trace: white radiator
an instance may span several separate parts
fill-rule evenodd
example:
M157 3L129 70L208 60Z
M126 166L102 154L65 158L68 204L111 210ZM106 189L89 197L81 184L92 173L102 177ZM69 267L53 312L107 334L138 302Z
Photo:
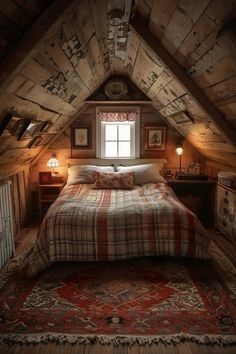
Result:
M11 182L7 182L0 185L0 269L4 266L9 259L15 255L15 247L13 233L13 214L12 210L11 187Z

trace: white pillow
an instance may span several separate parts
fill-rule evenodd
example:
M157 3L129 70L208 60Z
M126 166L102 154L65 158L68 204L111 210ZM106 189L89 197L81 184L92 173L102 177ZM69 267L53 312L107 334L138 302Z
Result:
M134 184L159 183L160 182L166 183L166 181L160 174L160 172L163 166L162 164L154 163L151 164L145 164L133 166L116 166L117 173L118 172L134 172Z
M68 174L67 185L82 184L90 184L95 182L94 172L114 172L115 168L112 166L104 166L84 165L74 165L68 168Z

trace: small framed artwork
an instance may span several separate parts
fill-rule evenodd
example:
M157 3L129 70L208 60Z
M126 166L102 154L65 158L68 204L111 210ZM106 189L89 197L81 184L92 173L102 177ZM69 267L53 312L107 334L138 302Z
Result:
M192 118L188 113L187 111L181 111L183 112L179 112L172 115L169 117L173 119L176 125L182 125L189 124L193 124L194 122Z
M51 139L56 135L53 134L44 134L40 135L37 135L32 138L27 146L28 148L32 148L40 146L44 146L48 144Z
M146 139L146 145L145 150L165 150L165 138L166 128L164 127L145 127Z
M0 137L1 135L6 136L10 136L11 134L11 132L9 130L9 125L12 119L12 115L11 113L7 113L2 119L0 122Z
M25 132L30 124L30 120L28 119L24 119L20 121L18 125L15 133L14 134L17 138L18 142L22 138Z
M50 171L48 172L39 172L39 183L40 185L51 184L52 182L52 175Z
M72 127L72 148L77 148L86 149L90 148L90 128L88 127Z
M25 131L23 137L21 138L33 138L39 131L42 124L42 122L40 121L30 121L30 123Z
M46 122L41 122L41 126L39 130L41 131L39 132L44 132L44 133L49 131L52 126L52 122L50 121L44 121Z

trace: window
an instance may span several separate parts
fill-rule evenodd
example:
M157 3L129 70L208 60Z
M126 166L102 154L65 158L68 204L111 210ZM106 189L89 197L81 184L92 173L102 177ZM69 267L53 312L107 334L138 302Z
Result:
M112 113L111 111L111 107L97 108L97 157L104 158L119 158L117 159L134 158L139 157L140 150L139 145L139 111L137 107L127 108L114 112L114 107L112 107ZM110 110L104 112L105 108Z

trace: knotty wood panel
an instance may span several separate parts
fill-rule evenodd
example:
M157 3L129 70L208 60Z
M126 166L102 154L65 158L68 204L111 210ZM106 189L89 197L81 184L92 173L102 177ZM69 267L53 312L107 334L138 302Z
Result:
M90 105L73 123L72 125L85 126L90 126L92 135L92 148L88 150L80 149L75 149L71 150L71 127L67 128L60 137L51 144L48 150L44 152L37 162L33 165L31 170L32 174L32 188L36 190L38 181L38 175L39 171L45 171L50 170L47 166L47 162L53 153L55 153L60 162L60 167L56 168L58 172L63 175L66 180L67 176L67 169L66 160L71 157L86 158L92 158L96 157L96 105ZM176 142L179 141L179 137L168 128L166 132L166 140L165 151L145 151L145 126L163 126L164 124L151 105L140 105L140 116L141 122L140 126L141 158L166 158L168 162L167 168L173 170L174 173L179 169L179 160L175 150L176 148ZM204 165L204 161L186 144L184 144L184 153L182 157L182 167L187 171L188 164L193 161L197 162L201 161Z

